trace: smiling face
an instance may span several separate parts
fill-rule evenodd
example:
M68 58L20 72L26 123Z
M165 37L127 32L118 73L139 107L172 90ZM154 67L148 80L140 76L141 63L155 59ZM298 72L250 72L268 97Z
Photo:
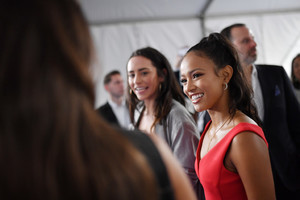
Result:
M139 100L144 101L155 101L156 97L157 97L159 85L163 80L163 78L158 76L156 67L152 65L152 62L148 59L142 56L136 56L131 58L128 62L127 68L128 78L128 84L133 92L134 92Z
M216 75L215 69L215 65L212 60L208 59L207 57L199 56L193 52L189 52L184 58L181 64L181 69L180 67L181 75L181 83L183 84L183 88L184 92L192 102L196 111L200 112L209 109L213 108L218 102L222 96L224 92L224 79Z

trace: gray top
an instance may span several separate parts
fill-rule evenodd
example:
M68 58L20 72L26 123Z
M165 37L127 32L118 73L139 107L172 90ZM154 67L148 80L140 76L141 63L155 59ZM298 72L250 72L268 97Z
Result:
M185 173L189 176L192 182L193 186L197 185L198 179L194 169L195 157L200 135L195 122L191 115L184 106L175 100L173 100L172 105L170 112L167 116L165 121L161 124L155 124L155 133L167 142L176 158L177 158L181 165L184 169ZM135 122L137 122L140 116L141 112L143 108L139 108L139 110L135 112Z

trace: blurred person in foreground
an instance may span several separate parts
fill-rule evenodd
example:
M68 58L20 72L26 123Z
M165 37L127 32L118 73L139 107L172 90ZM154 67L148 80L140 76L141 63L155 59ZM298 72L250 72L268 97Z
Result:
M0 97L0 161L0 199L133 199L196 199L188 179L166 145L153 136L151 141L146 135L123 131L114 129L102 120L94 108L94 89L88 69L92 55L91 40L88 27L77 1L73 0L30 0L26 1L4 0L0 7Z
M253 34L245 24L234 24L223 29L220 33L232 42L238 53L241 64L246 76L246 80L252 87L254 93L253 100L257 108L260 119L262 121L264 133L269 144L269 150L275 186L277 199L300 199L300 123L300 106L296 98L291 82L282 66L266 65L262 65L254 64L257 58L256 45Z

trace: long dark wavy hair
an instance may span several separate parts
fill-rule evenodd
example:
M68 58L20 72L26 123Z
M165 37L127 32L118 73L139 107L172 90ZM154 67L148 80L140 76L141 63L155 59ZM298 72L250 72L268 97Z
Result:
M293 58L292 62L291 77L293 86L297 89L300 89L300 80L297 79L294 74L294 68L293 70L294 66L294 63L296 59L300 57L300 54L298 54Z
M201 57L206 57L213 61L216 67L215 70L216 75L218 71L228 65L232 66L233 74L228 84L229 96L230 99L229 104L229 113L233 119L233 117L238 109L257 122L257 124L261 125L261 122L257 114L256 108L252 101L253 92L250 86L247 82L243 71L238 58L237 52L231 44L231 42L222 35L218 33L211 33L208 37L204 37L199 43L189 49L187 53L192 52Z
M91 40L88 27L77 1L73 0L29 0L25 1L9 0L3 0L0 7L0 130L0 199L148 199L157 199L157 190L152 172L146 160L123 135L115 131L100 118L94 108L94 91L93 84L88 71L92 56Z
M156 49L149 47L145 47L147 48L142 48L137 50L133 52L129 59L129 60L133 57L138 56L142 56L150 60L152 64L156 69L158 77L164 77L164 81L161 83L160 90L156 99L155 100L155 120L152 125L152 129L157 123L161 123L163 119L165 119L170 111L172 106L172 99L176 100L185 106L185 102L183 93L181 88L176 78L169 62L165 56ZM134 93L129 91L131 86L127 85L127 92L129 107L130 117L133 124L134 122L134 113L137 108L137 105L141 102ZM135 125L136 126L140 125L137 122ZM143 101L141 105L143 107Z

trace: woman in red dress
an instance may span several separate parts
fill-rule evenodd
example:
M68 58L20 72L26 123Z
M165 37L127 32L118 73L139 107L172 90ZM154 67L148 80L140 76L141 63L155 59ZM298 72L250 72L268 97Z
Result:
M228 40L218 33L213 33L203 39L188 51L181 64L181 81L183 85L185 93L193 103L195 110L199 112L207 110L212 120L207 125L201 137L197 151L195 166L196 172L204 188L205 195L207 200L226 199L234 200L235 199L275 199L275 192L268 149L268 145L263 132L259 126L260 122L256 110L251 101L252 92L240 66L236 52Z

